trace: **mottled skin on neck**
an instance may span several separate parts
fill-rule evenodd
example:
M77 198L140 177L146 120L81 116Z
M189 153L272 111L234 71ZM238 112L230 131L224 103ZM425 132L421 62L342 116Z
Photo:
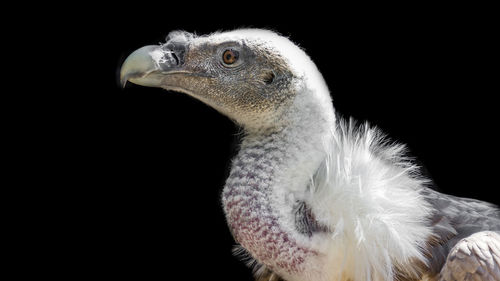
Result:
M223 193L223 202L229 225L236 240L256 258L270 268L279 272L285 271L290 274L298 274L307 256L318 254L300 244L295 238L283 228L280 215L275 208L287 203L285 198L278 198L273 186L277 185L277 175L283 167L288 157L286 148L291 144L286 143L283 137L284 131L258 136L254 136L244 139L239 153L233 161L232 168Z
M315 274L310 264L323 256L314 244L317 233L323 233L328 230L320 226L314 219L314 214L307 207L307 187L310 183L310 179L326 156L322 141L329 141L334 121L331 105L317 102L306 88L302 90L288 110L281 115L285 123L271 129L256 131L248 131L242 141L239 152L232 163L231 171L223 191L222 200L228 223L235 239L259 262L286 279ZM321 106L330 106L329 110L323 110Z

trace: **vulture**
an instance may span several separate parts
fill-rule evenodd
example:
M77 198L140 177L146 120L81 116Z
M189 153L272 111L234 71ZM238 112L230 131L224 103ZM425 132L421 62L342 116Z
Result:
M333 281L432 280L455 281L469 280L500 281L500 208L490 203L442 194L430 187L430 181L419 172L420 168L407 154L405 146L391 141L376 128L350 120L344 121L336 116L328 87L317 67L306 53L289 39L273 31L257 29L239 29L205 35L197 35L182 31L170 31L164 44L144 46L130 54L121 66L120 77L123 87L127 81L138 85L161 88L186 94L197 99L233 120L244 132L221 195L221 200L228 225L242 255L251 259L256 281Z

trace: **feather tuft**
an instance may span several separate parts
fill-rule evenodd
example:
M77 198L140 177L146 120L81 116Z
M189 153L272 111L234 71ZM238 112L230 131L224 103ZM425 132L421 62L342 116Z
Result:
M326 264L342 265L332 270L331 276L340 274L354 280L394 280L396 274L415 277L422 273L408 265L416 260L425 263L423 251L427 239L431 233L427 221L432 209L421 196L420 191L425 188L427 181L419 173L419 169L406 154L406 146L392 142L376 129L366 124L358 125L351 118L348 122L340 122L324 145L328 155L311 179L311 205L318 221L332 230L330 248L325 252L331 261ZM397 268L408 272L395 272Z

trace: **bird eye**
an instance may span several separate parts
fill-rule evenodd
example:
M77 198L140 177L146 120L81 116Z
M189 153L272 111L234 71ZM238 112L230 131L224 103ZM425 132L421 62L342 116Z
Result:
M229 65L234 63L238 60L239 56L239 52L234 50L225 50L223 54L223 59L224 63Z

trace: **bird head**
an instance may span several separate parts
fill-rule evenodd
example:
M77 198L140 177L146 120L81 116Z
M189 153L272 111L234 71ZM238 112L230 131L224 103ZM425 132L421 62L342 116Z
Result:
M133 52L123 63L120 74L122 86L128 81L143 86L158 87L187 94L209 105L247 129L261 130L278 126L283 119L282 115L291 109L294 100L300 92L312 85L326 88L319 72L306 54L288 39L271 31L255 29L241 29L228 32L199 36L182 31L173 31L168 35L164 44L145 46ZM306 83L312 77L319 78L319 83Z

